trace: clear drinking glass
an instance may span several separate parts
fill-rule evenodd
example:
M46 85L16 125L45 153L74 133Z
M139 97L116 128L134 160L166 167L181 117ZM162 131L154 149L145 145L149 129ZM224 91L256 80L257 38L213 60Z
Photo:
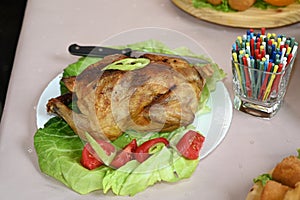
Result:
M232 61L233 82L234 98L234 108L243 112L256 116L266 118L270 118L274 116L279 110L284 98L287 88L295 57L284 67L280 70L275 70L274 65L270 71L260 68L255 68L246 66L236 62Z

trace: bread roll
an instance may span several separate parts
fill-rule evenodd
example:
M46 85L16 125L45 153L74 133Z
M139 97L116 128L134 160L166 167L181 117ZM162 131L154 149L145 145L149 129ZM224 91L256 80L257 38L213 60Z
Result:
M207 2L214 5L218 5L222 3L222 0L207 0Z
M239 0L229 0L228 2L231 8L235 10L242 11L247 9L251 7L256 1L257 0L241 0L243 1Z
M266 2L272 5L277 6L286 6L295 2L295 0L263 0Z

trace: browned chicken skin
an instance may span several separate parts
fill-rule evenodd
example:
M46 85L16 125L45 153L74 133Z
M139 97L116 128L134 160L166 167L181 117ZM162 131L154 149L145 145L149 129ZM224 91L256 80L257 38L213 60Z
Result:
M139 132L158 132L171 131L183 126L187 126L193 122L198 106L202 89L204 85L204 80L197 68L189 65L185 60L150 54L146 54L142 56L151 60L150 64L140 69L130 71L112 70L100 70L112 62L126 58L124 55L114 55L108 56L84 70L81 74L76 77L72 77L61 79L76 99L80 114L69 109L63 102L63 98L58 98L50 99L47 105L48 112L53 112L62 117L81 138L85 138L84 133L88 132L96 138L103 137L113 140L120 136L124 131L131 130Z

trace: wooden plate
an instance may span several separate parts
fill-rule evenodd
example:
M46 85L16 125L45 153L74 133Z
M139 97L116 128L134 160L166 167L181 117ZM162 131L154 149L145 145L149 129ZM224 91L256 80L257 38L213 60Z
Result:
M300 20L300 3L295 3L283 8L271 9L263 10L258 8L252 7L245 11L239 12L225 12L217 11L213 9L209 8L195 8L192 3L192 0L171 0L175 5L184 11L195 17L199 18L199 19L214 23L227 26L245 28L261 28L263 27L268 28L272 28L284 26L299 22Z

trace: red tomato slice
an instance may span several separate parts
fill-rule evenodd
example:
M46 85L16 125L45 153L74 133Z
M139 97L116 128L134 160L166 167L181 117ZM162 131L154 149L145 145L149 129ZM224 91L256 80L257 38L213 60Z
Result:
M110 165L115 168L119 168L124 165L128 162L132 160L134 158L133 153L136 149L137 148L137 144L136 139L134 139L128 144L120 151L118 153L111 163Z
M139 146L138 146L136 150L135 155L136 160L140 162L141 163L147 159L150 156L149 151L150 148L155 147L153 146L159 143L162 143L166 145L167 146L169 145L169 141L165 138L161 137L160 138L156 138L149 140L145 142Z
M84 167L91 170L103 165L103 163L99 157L98 159L95 152L89 143L87 143L84 147L82 152L81 163ZM103 140L97 140L98 144L105 150L107 155L111 155L110 154L115 151L115 147L110 143Z
M202 147L205 137L197 132L192 130L189 130L180 140L176 146L178 150L182 155L184 157L191 160L198 159L200 150Z

